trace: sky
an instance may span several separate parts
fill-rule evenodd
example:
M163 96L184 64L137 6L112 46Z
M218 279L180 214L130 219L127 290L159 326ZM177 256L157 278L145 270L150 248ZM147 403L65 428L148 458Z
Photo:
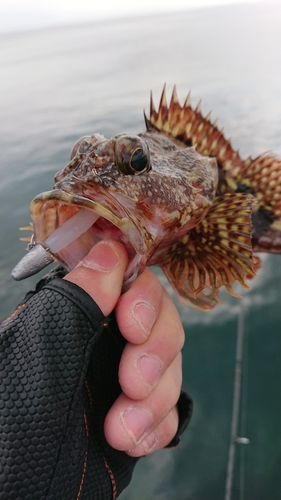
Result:
M128 0L0 0L0 31L3 32L39 28L44 26L48 26L86 21L97 20L103 18L109 18L124 17L130 15L161 12L177 10L207 7L218 5L225 5L233 3L245 3L245 0L142 0L138 1ZM246 0L252 3L258 0Z

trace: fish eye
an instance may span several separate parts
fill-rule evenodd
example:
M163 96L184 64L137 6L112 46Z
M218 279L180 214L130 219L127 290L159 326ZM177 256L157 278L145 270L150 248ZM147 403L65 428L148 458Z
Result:
M146 144L140 137L136 136L129 136L121 135L116 138L115 147L115 153L116 165L120 173L127 175L138 175L142 174L150 169L150 158L148 146Z
M146 170L148 160L147 156L145 152L142 148L141 149L140 147L135 150L131 156L130 161L130 166L133 171L138 172L142 172L145 168Z

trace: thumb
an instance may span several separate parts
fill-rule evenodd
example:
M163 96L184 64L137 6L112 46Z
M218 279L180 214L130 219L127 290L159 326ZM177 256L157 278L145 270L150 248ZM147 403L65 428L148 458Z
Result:
M92 248L88 254L70 273L66 275L64 279L76 284L89 294L98 305L106 317L114 308L120 296L125 272L128 262L128 257L124 246L119 242L112 240L106 240L100 242Z

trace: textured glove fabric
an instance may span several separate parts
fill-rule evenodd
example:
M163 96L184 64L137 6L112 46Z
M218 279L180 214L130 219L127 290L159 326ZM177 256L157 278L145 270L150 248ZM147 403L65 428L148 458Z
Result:
M1 381L0 386L0 499L83 499L107 499L116 498L130 480L136 460L119 451L115 450L108 445L103 434L103 424L106 413L120 392L117 375L119 362L124 345L124 341L111 318L105 318L99 308L85 292L75 285L62 279L55 279L46 284L42 283L36 293L27 295L27 299L1 327L0 360Z
M105 416L121 391L118 381L118 366L125 342L118 329L113 315L106 319L90 296L76 285L62 279L64 272L59 268L47 278L41 280L34 291L29 293L10 318L2 323L0 332L0 500L31 500L35 499L60 500L115 500L129 482L137 459L110 447L105 439L103 429ZM185 428L190 418L192 407L192 400L183 393L179 402L179 434ZM174 446L180 442L177 435L169 445Z

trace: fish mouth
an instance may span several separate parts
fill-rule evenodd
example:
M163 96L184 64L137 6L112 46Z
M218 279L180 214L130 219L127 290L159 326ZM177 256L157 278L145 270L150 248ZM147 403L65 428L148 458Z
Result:
M89 252L98 242L107 239L113 239L122 243L126 248L130 260L125 274L124 281L133 280L144 268L155 246L155 239L146 229L140 220L133 218L126 211L115 199L108 204L115 207L115 213L102 203L87 198L80 195L74 195L59 189L55 189L36 196L31 203L30 208L34 233L33 238L35 242L40 244L51 253L51 255L65 267L67 271L71 271Z

